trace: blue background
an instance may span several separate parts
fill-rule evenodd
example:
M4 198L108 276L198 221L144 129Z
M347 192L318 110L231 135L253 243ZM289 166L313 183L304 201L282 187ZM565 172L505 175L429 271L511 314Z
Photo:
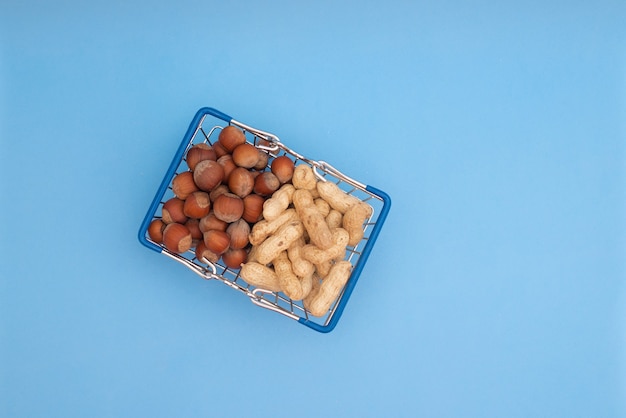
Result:
M237 416L626 417L626 200L626 5L623 1L427 2L220 2L184 0L173 3L130 1L8 1L0 5L0 180L2 199L0 214L0 415L13 417L58 416ZM254 305L240 294L214 281L204 281L177 263L141 246L135 234L192 116L202 106L213 106L244 122L274 133L305 156L326 160L353 177L386 191L393 199L392 211L337 328L326 336Z

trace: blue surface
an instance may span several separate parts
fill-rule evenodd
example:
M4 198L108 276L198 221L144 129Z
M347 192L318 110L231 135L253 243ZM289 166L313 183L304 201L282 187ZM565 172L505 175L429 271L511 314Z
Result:
M60 416L226 416L626 417L625 161L626 129L626 8L625 2L309 2L233 3L183 0L169 5L156 2L6 1L0 5L0 216L0 415L9 417ZM306 156L325 160L354 177L390 193L394 206L339 323L332 333L321 334L256 306L228 287L202 280L177 263L141 246L135 234L195 110L209 105L274 134Z

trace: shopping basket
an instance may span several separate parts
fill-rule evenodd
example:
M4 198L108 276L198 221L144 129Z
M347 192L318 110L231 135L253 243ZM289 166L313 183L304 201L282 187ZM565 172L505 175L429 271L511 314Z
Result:
M215 109L206 107L199 110L193 119L160 185L140 227L138 236L141 243L151 249L181 263L204 279L216 280L246 295L254 304L281 314L313 329L320 332L328 332L334 329L361 274L389 211L391 203L390 197L381 190L354 180L324 161L309 159L290 148L275 135L246 125ZM193 249L181 254L170 251L163 245L152 241L147 231L150 223L161 216L161 208L166 201L174 196L172 188L172 181L175 176L189 169L185 163L186 152L193 146L203 142L211 145L215 143L221 130L228 125L236 126L244 132L247 141L269 154L269 161L283 155L289 156L297 165L306 164L311 167L319 181L330 181L335 183L346 193L356 197L373 208L372 216L363 223L364 233L363 239L356 245L346 247L345 259L352 264L350 278L324 316L312 316L302 302L292 300L283 293L260 288L248 284L240 275L240 269L230 268L220 261L214 263L198 260Z

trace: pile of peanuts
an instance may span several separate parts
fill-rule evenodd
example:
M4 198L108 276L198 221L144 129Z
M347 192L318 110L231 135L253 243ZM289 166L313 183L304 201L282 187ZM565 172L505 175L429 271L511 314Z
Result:
M352 265L345 258L347 246L355 246L363 237L363 224L373 213L371 206L344 192L333 182L318 180L311 167L305 164L297 165L286 155L274 158L269 164L269 154L247 142L243 131L234 126L223 127L215 144L197 144L189 149L185 159L190 170L175 175L171 186L174 196L163 203L161 217L153 219L148 228L149 239L175 253L184 253L192 249L198 261L205 263L216 263L220 260L231 269L240 269L240 276L249 284L269 291L282 292L293 300L302 300L306 309L314 316L323 316L337 298L350 276Z
M291 183L284 185L264 203L263 220L253 226L250 236L251 248L248 261L242 265L241 276L248 283L267 290L281 291L293 300L303 300L304 307L314 316L323 316L334 302L350 277L352 264L345 260L347 246L354 246L360 242L364 234L363 224L373 213L372 207L355 197L344 192L334 182L318 180L310 166L302 164L295 167Z

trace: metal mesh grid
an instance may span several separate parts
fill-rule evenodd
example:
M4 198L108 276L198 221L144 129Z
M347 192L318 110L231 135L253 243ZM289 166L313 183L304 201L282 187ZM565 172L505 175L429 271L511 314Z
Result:
M164 246L154 243L161 247L163 253L184 264L205 279L215 279L247 295L252 302L262 307L273 310L296 320L302 318L324 326L330 322L339 302L344 297L345 287L327 313L321 317L311 316L304 307L302 301L293 301L282 293L268 291L248 285L239 275L239 269L231 269L220 262L208 264L197 259L194 252L194 248L182 254L171 253ZM287 154L297 164L307 164L311 166L321 181L331 181L337 184L339 188L367 203L373 208L373 215L364 223L364 237L355 247L347 247L344 259L350 261L354 268L359 261L364 249L369 241L371 232L381 212L384 202L380 197L366 190L365 186L347 177L326 163L310 160L287 147L283 143L270 144L251 130L246 129L246 125L237 125L244 131L247 141L268 152L269 156L268 168L274 158ZM185 160L186 152L193 146L203 142L211 145L215 143L220 132L226 125L214 125L203 118L191 138L184 151L183 156L177 168L169 180L170 184L164 193L152 219L160 218L162 206L167 200L174 196L171 181L176 175L189 170Z

